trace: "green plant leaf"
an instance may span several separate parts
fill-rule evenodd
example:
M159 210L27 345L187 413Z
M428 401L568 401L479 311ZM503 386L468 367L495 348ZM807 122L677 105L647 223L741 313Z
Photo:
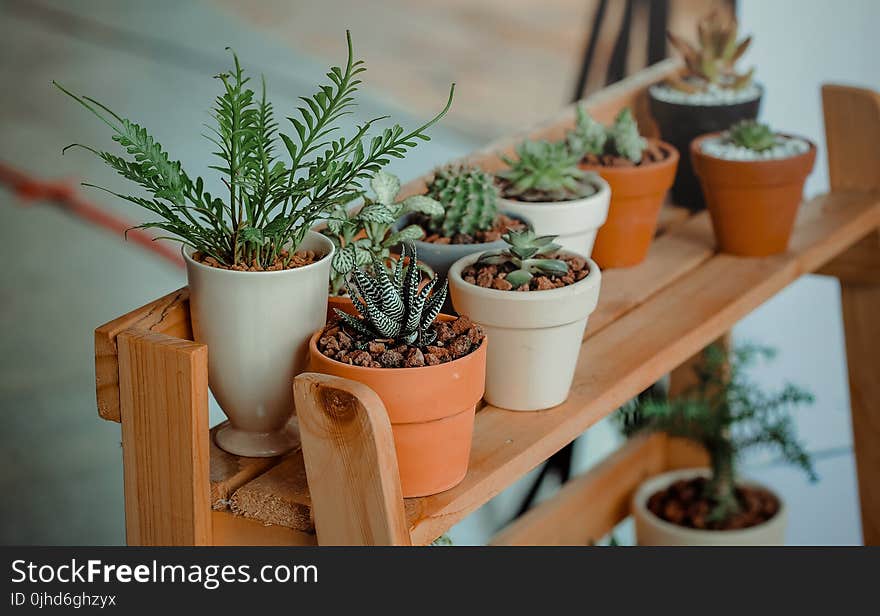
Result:
M371 178L370 185L377 199L378 203L388 205L393 204L400 187L399 177L381 170Z
M424 195L414 195L407 198L403 201L404 213L416 212L424 214L431 217L442 216L444 212L443 206L436 200Z

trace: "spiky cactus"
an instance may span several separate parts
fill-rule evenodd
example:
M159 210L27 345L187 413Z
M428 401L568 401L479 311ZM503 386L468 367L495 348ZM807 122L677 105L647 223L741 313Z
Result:
M738 25L734 18L725 18L717 9L698 22L698 33L699 47L697 48L671 32L666 32L670 43L682 54L688 73L685 79L677 78L668 82L671 87L690 93L705 91L712 85L721 88L739 90L751 84L754 68L745 73L736 73L735 63L743 56L751 41L751 35L737 41Z
M478 263L498 265L508 263L513 264L517 269L507 274L506 279L515 289L530 282L534 274L565 275L569 270L568 263L560 259L549 258L561 248L554 241L557 236L548 235L538 236L531 230L518 231L510 230L501 237L508 245L505 249L483 253L478 260Z
M525 201L564 201L584 198L595 194L597 190L595 183L590 181L593 175L579 168L578 164L583 156L581 151L572 151L567 142L525 141L516 147L517 158L513 159L502 155L502 159L510 168L496 175L508 183L504 191L505 196Z
M491 175L476 167L451 165L436 170L433 178L427 188L427 195L443 205L445 212L442 216L436 216L431 221L431 230L450 238L459 233L473 236L479 231L485 231L492 228L498 214L497 205L499 191Z
M336 309L337 316L353 330L371 340L389 340L422 347L432 344L436 338L436 333L431 326L440 312L447 294L447 280L436 293L431 293L437 282L437 278L432 279L420 290L421 275L417 263L417 253L413 244L409 242L403 244L402 254L390 275L381 264L376 263L369 274L363 269L353 269L347 288L354 305L362 318L358 318Z
M753 151L759 152L773 148L776 144L776 135L769 125L760 123L753 120L746 120L739 122L729 129L728 134L730 141L735 145L746 148Z
M640 136L637 123L629 108L624 108L618 114L613 125L608 130L608 138L612 145L612 149L620 156L628 159L635 163L640 163L643 152L647 145L647 141Z

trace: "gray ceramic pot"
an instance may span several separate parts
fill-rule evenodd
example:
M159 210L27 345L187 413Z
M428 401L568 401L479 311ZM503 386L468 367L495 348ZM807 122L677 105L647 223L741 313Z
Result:
M469 244L439 244L417 240L414 243L418 252L419 259L433 269L436 274L442 278L446 278L451 265L462 257L481 252L500 249L506 246L504 241L500 239L492 242ZM410 224L414 214L401 219L395 226L397 230ZM501 212L508 216L522 221L531 227L531 222L522 217L506 212Z

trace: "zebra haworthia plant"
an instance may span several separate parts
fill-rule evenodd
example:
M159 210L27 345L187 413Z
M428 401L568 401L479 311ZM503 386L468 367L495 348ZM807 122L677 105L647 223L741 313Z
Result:
M425 195L413 195L398 202L397 198L400 188L399 177L380 170L369 182L375 197L365 199L364 205L357 211L350 211L342 204L337 205L322 231L333 243L336 249L331 265L330 294L339 295L344 288L347 275L357 268L370 266L375 263L383 264L384 269L390 273L388 265L392 249L400 243L420 239L425 235L423 229L417 225L409 225L397 231L393 231L393 223L403 216L416 212L432 217L443 215L443 206L437 201Z
M411 241L403 244L402 254L390 274L380 263L374 263L371 273L359 268L352 271L347 286L352 302L362 318L358 318L336 309L336 313L343 323L359 334L370 340L388 340L423 347L432 344L437 337L432 325L440 312L447 294L447 284L445 280L440 288L432 294L438 278L432 279L420 289L421 276L417 261L417 252Z
M569 266L565 261L551 257L561 248L554 241L557 236L548 235L538 236L531 230L518 231L510 230L501 237L509 246L504 250L487 252L480 256L478 263L498 265L511 262L517 269L507 274L506 279L515 289L530 282L534 274L557 275L565 275L569 270Z

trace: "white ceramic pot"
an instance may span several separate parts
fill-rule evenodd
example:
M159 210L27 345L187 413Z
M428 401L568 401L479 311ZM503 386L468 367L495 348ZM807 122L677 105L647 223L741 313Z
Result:
M449 270L449 282L453 306L459 314L466 315L483 328L489 341L488 347L485 400L494 406L517 411L534 411L553 407L565 401L568 396L589 314L596 308L600 288L601 273L596 263L588 259L590 271L584 279L566 287L549 290L522 292L495 290L467 283L461 277L462 270L476 261L480 255L469 255L455 262Z
M776 515L765 523L750 528L731 530L702 530L683 527L661 519L648 510L646 505L648 500L652 495L679 480L709 475L709 470L705 468L671 471L655 476L642 483L635 493L632 500L632 511L635 522L637 544L644 546L742 546L783 545L787 520L785 504L778 494L773 493L779 501L780 508ZM770 491L767 487L752 481L744 481L743 484L758 487Z
M607 217L611 193L606 181L597 176L594 180L599 188L598 192L591 196L583 199L561 202L527 202L508 199L500 199L498 208L530 221L535 232L540 235L558 235L557 241L564 249L590 257L598 229L603 225Z
M294 376L308 368L308 340L314 332L325 325L327 306L327 290L333 246L329 239L315 232L309 232L299 250L312 250L323 257L313 264L290 270L267 272L240 272L211 267L194 261L190 256L191 250L184 250L190 294L190 311L195 340L208 345L209 387L230 421L215 434L218 446L233 454L252 457L267 457L285 453L298 443L291 421L294 411L292 385Z

